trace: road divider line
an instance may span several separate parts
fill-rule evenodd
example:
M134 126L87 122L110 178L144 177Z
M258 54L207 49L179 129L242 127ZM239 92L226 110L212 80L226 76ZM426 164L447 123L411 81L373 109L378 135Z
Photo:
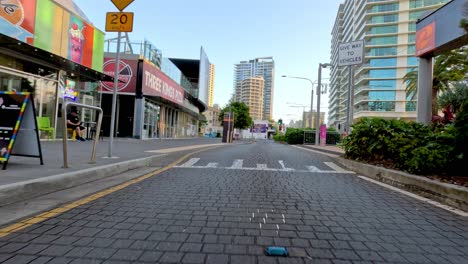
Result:
M20 221L16 223L12 224L0 229L0 238L4 237L33 225L44 221L82 205L86 204L90 202L94 201L107 195L123 189L129 186L143 181L147 179L162 173L174 167L178 164L185 160L189 157L195 154L205 151L217 148L221 146L230 146L225 144L211 144L208 148L195 151L187 154L166 166L162 168L152 172L143 175L137 178L107 189L86 197L57 208L41 213L37 215Z
M357 177L361 179L375 184L380 186L400 193L418 200L432 205L445 210L456 214L464 217L468 217L468 213L450 206L446 205L440 203L429 199L401 189L392 186L372 179L364 176L359 176Z

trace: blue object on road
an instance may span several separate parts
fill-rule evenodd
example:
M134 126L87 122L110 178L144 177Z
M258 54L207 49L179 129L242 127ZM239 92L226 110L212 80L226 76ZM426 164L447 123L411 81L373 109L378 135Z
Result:
M268 256L288 256L288 252L286 248L284 247L279 247L271 246L266 249L266 252Z

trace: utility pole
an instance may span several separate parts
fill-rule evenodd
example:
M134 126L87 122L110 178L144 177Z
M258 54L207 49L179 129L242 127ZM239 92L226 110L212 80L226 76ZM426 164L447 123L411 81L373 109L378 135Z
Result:
M322 94L321 87L321 77L322 67L325 68L332 65L329 63L319 63L318 76L317 98L317 106L316 121L316 125L315 130L316 128L315 137L315 145L318 146L319 146L319 142L320 130L319 132L320 124L320 106L321 92Z

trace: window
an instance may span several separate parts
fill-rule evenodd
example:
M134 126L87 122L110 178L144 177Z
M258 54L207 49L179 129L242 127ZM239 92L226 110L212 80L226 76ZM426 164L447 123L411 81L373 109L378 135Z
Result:
M410 66L417 66L418 64L418 58L416 57L408 57L407 60L407 65Z
M380 91L374 92L376 91L370 91L369 94L369 100L378 100L387 101L391 101L395 100L396 94L396 92L394 91Z
M409 45L408 47L407 54L410 55L415 55L415 45Z
M373 16L369 21L369 23L373 24L378 23L384 23L397 22L398 20L398 16L397 14L393 14L391 15Z
M409 23L408 27L408 31L411 32L415 32L416 30L416 23Z
M369 83L370 88L373 89L392 89L396 88L396 80L370 80Z
M448 0L410 0L410 8L417 8L434 5L442 4L448 2Z
M398 28L397 25L390 25L392 26L387 26L373 27L369 32L372 34L381 34L396 33L398 32Z
M417 19L422 15L428 11L426 10L422 10L424 11L420 11L410 12L409 15L409 19L411 20L415 20Z
M370 70L369 72L369 76L372 78L395 78L396 76L396 70L394 69L385 69L383 70Z
M370 62L370 66L375 67L383 67L392 66L396 66L397 62L397 59L395 58L386 58L384 59L371 59Z
M411 43L415 43L415 34L409 34L408 37L408 42Z
M397 44L397 36L388 36L386 37L377 37L371 38L367 44L372 45L380 45L393 44Z
M396 3L392 3L394 4L390 4L376 5L371 8L369 12L372 13L383 12L394 11L398 10L398 4Z
M372 48L369 54L367 55L374 56L392 56L397 55L397 51L396 47L386 47L384 48Z

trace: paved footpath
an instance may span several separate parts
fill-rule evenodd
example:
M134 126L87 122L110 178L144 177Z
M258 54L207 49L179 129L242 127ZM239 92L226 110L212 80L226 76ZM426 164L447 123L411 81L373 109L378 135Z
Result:
M180 161L177 165L154 176L121 189L117 188L105 195L97 195L77 204L65 206L45 215L31 220L31 225L0 238L0 263L234 263L468 263L468 219L362 180L337 166L326 156L275 143L259 141L253 144L236 145L197 153ZM271 245L284 246L289 249L290 257L269 257L264 255L264 248Z

